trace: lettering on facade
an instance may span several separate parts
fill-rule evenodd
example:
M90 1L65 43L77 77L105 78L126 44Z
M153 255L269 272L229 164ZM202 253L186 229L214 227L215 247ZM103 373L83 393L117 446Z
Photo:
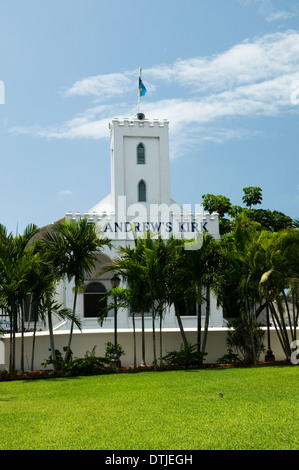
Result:
M127 233L132 232L135 228L136 233L140 233L148 231L152 231L159 234L162 230L166 233L176 233L176 232L184 234L191 233L193 234L202 232L203 231L208 232L208 222L179 222L175 224L171 221L167 222L136 222L132 223L127 221L125 222L107 222L103 228L103 232L108 233Z

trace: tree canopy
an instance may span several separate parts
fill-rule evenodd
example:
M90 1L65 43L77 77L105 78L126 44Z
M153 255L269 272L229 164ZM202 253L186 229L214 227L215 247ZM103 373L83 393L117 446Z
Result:
M251 207L262 203L262 188L252 186L243 188L244 195L242 198L243 203L245 203L245 207L237 205L233 205L228 197L221 195L205 194L202 196L204 209L210 213L215 212L219 213L219 224L220 234L230 233L232 229L233 219L243 212L250 220L260 223L261 230L265 230L275 232L298 225L298 219L293 219L280 211L260 208L258 209Z

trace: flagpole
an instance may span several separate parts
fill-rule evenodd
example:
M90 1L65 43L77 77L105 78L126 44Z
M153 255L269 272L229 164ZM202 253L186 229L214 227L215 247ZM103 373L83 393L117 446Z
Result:
M138 85L138 101L137 114L139 114L140 110L140 91L139 82ZM142 71L141 67L139 67L139 79L141 79L141 73Z

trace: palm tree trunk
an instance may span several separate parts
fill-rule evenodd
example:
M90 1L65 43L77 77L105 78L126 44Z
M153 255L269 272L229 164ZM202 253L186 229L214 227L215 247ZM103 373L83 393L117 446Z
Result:
M282 348L286 355L286 359L287 357L287 355L285 349L284 344L280 331L279 324L279 320L277 314L275 310L275 307L272 302L269 302L269 307L270 309L273 322L276 332L278 338Z
M133 336L134 352L134 369L135 369L137 365L136 356L136 337L135 320L135 314L133 311L132 315L133 329Z
M293 288L292 293L292 301L293 317L294 335L294 339L296 342L297 338L297 332L298 314L299 312L297 308L296 310L296 295Z
M52 357L53 365L54 370L57 370L56 355L56 353L54 341L53 327L52 320L52 314L50 306L51 304L51 300L49 294L46 294L47 311L48 323L49 335L50 341L50 345Z
M25 314L24 303L24 299L22 299L21 304L21 359L20 364L21 362L21 371L24 372L24 337L25 319Z
M206 347L208 332L209 321L210 313L210 289L209 285L207 285L206 290L206 309L205 322L204 333L201 351L204 353L206 349Z
M163 320L162 315L162 311L160 314L160 367L162 367L162 340L163 342L162 337L162 322Z
M153 362L154 366L154 370L156 370L157 363L156 352L156 346L155 329L155 318L154 309L152 309L152 322L153 340L153 358L154 358Z
M197 285L196 288L196 303L197 323L197 349L199 353L201 349L201 309L202 311L201 304L201 292L198 290L202 287Z
M37 319L35 319L34 322L34 329L33 334L32 347L31 364L31 371L35 370L34 369L34 365L35 349L36 331Z
M176 304L174 306L175 310L175 314L177 318L178 323L180 330L180 331L185 348L187 348L187 340L184 329L181 317L179 311L179 310Z
M256 354L255 343L253 330L252 323L251 321L250 330L251 341L252 353L252 359L254 366L256 363Z
M142 326L142 361L141 366L146 366L145 357L145 333L144 316L144 311L143 309L141 314Z
M286 360L289 360L291 356L291 351L288 334L286 328L286 326L284 320L283 315L280 314L278 315L272 302L270 304L270 308L272 316L272 317L276 331L283 350L286 356Z
M282 292L285 304L287 314L289 323L289 325L291 336L292 341L294 340L293 333L291 318L290 313L288 302L288 300L284 290L282 290Z
M12 328L12 357L11 368L11 372L15 373L15 369L16 347L16 335L15 337L17 326L17 314L15 306L14 305L12 312L13 323Z
M29 310L28 315L28 331L30 328L31 317L32 305L33 300L33 296L31 293L30 298Z
M12 372L13 370L13 315L11 311L9 315L10 321L10 349L9 366L9 371Z
M250 329L251 348L252 350L252 361L255 366L256 362L256 351L254 334L253 329L253 320L251 312L250 303L248 296L247 295L245 301L247 305L247 318L249 323Z
M65 357L65 361L66 363L69 362L71 354L71 345L73 333L74 324L74 320L76 308L77 295L78 291L78 287L76 285L75 287L74 297L73 310L73 317L71 321L71 325L69 337L68 345Z
M201 347L201 304L199 304L197 303L197 338L198 351L200 351Z

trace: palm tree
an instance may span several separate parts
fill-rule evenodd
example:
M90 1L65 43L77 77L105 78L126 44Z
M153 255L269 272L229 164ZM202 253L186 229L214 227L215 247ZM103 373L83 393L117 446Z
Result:
M188 343L184 329L181 314L181 309L193 304L193 297L190 298L190 291L192 297L192 292L190 290L189 282L185 283L187 275L186 268L184 261L184 241L180 239L169 238L166 245L167 255L167 261L166 259L164 274L165 274L168 293L168 305L173 306L178 323L184 347L187 348Z
M18 329L18 316L21 311L21 369L24 370L24 303L29 289L28 282L29 273L32 266L32 253L28 245L33 236L37 233L38 229L35 225L31 224L25 228L23 235L18 235L14 237L11 233L9 234L4 226L0 224L0 295L4 309L8 314L10 318L10 371L15 371L15 350L16 346L15 339L15 335Z
M299 296L299 230L289 229L280 232L276 234L268 248L269 262L268 268L261 277L260 283L267 298L271 312L274 325L281 345L288 361L292 353L287 326L288 325L292 342L296 341L299 312L298 300ZM292 314L290 310L290 304L292 307Z
M145 269L145 264L144 253L145 247L153 247L153 241L149 232L144 239L135 237L134 241L135 243L133 249L128 245L124 247L120 246L118 249L118 255L110 266L105 268L100 272L113 271L121 276L126 286L121 293L118 289L118 297L124 307L127 307L131 312L133 321L134 343L135 345L135 315L140 313L142 326L142 350L141 354L142 358L141 365L146 366L145 349L145 340L144 319L145 313L151 310L151 302L149 294L149 287ZM107 314L106 311L102 317Z
M113 298L115 302L109 303L103 310L103 307L99 313L99 317L98 319L102 327L102 325L104 320L107 316L110 311L115 309L124 308L129 309L132 314L133 332L133 342L134 368L138 367L137 366L136 335L135 318L135 314L139 312L138 296L138 292L131 288L125 288L121 286L117 287L114 287L106 293L105 298ZM143 365L145 365L145 351L143 351ZM109 271L111 270L106 267L105 272Z
M41 319L45 324L48 319L48 325L52 357L54 369L57 369L56 358L56 352L54 342L54 337L52 321L52 315L62 318L71 318L71 314L70 310L65 308L54 300L56 294L55 289L56 285L59 280L55 274L55 267L51 261L47 252L42 249L39 241L35 241L32 245L32 262L30 270L28 274L26 293L29 301L29 311L28 326L33 319L32 351L31 360L31 370L34 369L35 344L37 321Z
M52 231L45 233L42 243L46 245L51 257L52 257L60 275L66 276L69 282L74 280L74 294L71 325L68 344L65 357L65 362L69 362L71 351L71 345L74 325L76 318L76 307L78 292L83 285L85 277L90 273L96 262L96 253L101 251L104 246L112 247L110 240L102 235L98 236L94 224L89 224L85 217L77 221L71 220L65 220L54 224Z
M165 309L169 301L168 289L166 279L167 252L165 243L160 236L155 240L155 235L148 231L144 237L135 238L135 244L133 248L129 246L123 247L119 247L118 251L119 255L105 271L114 271L121 276L127 287L119 297L123 303L122 305L129 308L133 316L133 328L134 326L134 315L140 312L142 324L142 361L141 365L145 365L144 313L150 311L152 315L153 346L154 368L157 364L156 343L156 330L155 323L157 318L160 318L160 358L162 358L162 321Z
M292 225L294 229L295 228L298 229L299 227L299 218L295 218L293 221Z
M126 284L129 292L127 299L129 302L129 308L132 314L134 321L136 313L141 315L141 366L146 366L145 347L145 312L150 311L150 302L148 296L148 285L141 266L141 255L143 248L143 242L139 239L135 238L135 245L133 249L128 246L119 248L119 257L116 261L115 267L117 271L122 277Z
M72 312L55 301L56 291L56 287L62 276L60 262L57 256L53 256L53 254L48 247L45 236L33 241L32 246L35 255L39 261L31 273L32 278L30 294L34 321L34 329L32 349L32 367L33 369L34 357L35 335L36 322L39 318L46 322L48 327L51 353L54 368L56 371L57 365L56 350L55 346L53 326L53 315L61 319L72 320ZM80 328L81 324L79 320L75 319L76 325Z
M202 328L201 318L202 312L202 304L204 300L203 290L205 285L208 283L208 287L207 292L209 297L210 293L210 285L212 281L212 274L213 264L212 259L215 258L215 251L213 254L214 246L214 239L212 235L204 232L203 236L201 248L196 250L185 250L183 255L184 271L185 271L184 278L184 284L186 288L186 292L190 292L196 303L197 327L197 343L198 351L204 352L202 348L204 346L205 347L208 324L209 310L208 311L207 321L205 325L205 342L202 344L201 332ZM210 304L208 300L208 309Z
M144 278L146 279L148 291L148 297L152 314L153 347L154 367L155 369L157 365L156 346L155 323L156 319L160 318L160 363L162 360L162 321L166 306L168 302L168 294L166 280L164 272L167 260L167 256L165 248L165 244L160 235L156 240L152 240L152 243L148 243L144 245L144 249L141 253L141 264Z
M246 330L250 332L251 338L251 345L248 346L251 351L248 356L252 357L253 362L256 362L255 331L258 326L256 322L259 315L267 305L260 288L259 283L262 274L266 269L266 249L262 246L265 241L265 236L261 229L260 225L247 218L245 214L240 214L234 221L233 228L231 233L222 237L219 243L219 265L216 274L217 281L215 285L216 289L217 299L224 309L225 316L231 319L242 319Z

